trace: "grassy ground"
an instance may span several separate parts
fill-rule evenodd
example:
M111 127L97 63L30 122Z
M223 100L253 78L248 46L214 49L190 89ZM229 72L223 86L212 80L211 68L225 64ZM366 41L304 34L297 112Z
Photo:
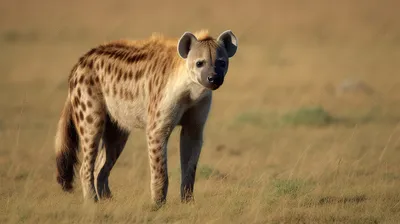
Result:
M41 0L3 2L0 15L0 223L244 223L397 223L400 218L400 80L399 75L400 43L399 3L394 1L267 1L235 1L190 3L182 0L166 3L147 3L131 1L112 3L105 1L68 2ZM74 194L64 194L56 183L53 143L56 124L67 93L66 78L71 67L82 53L101 42L117 38L145 38L155 31L178 37L186 30L192 31L208 27L213 35L217 35L224 30L232 29L239 38L239 53L234 57L224 86L214 94L214 102L205 135L205 144L201 155L195 190L196 204L182 205L179 201L179 170L178 129L174 132L169 145L170 188L166 206L158 211L151 210L150 201L148 163L143 132L135 131L112 173L110 182L114 195L114 201L100 203L94 207L83 208L79 180Z

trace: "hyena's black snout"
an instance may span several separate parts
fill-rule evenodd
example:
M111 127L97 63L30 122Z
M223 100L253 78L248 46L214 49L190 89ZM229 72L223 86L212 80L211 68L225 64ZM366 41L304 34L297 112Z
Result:
M212 87L216 89L217 88L223 84L224 80L224 76L216 74L214 74L209 76L208 75L207 80Z

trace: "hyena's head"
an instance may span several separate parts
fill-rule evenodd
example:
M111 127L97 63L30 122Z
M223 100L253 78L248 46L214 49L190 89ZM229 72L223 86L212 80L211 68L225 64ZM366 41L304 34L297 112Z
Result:
M209 89L214 90L218 89L222 85L229 66L229 58L235 55L238 45L238 41L235 35L229 30L227 30L219 35L217 39L215 39L207 35L198 38L193 34L189 32L185 32L179 41L177 46L179 55L186 60L186 65L192 79L194 81Z

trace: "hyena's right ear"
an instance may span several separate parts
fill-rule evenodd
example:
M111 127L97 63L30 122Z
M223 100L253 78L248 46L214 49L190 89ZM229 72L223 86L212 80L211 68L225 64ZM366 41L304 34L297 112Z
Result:
M178 48L178 54L184 59L186 59L193 43L197 41L197 39L193 34L189 32L185 32L179 40L177 48Z

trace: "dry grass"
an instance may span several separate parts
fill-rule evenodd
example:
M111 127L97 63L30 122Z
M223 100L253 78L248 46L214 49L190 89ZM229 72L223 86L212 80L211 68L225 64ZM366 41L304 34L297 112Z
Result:
M399 4L395 1L294 1L200 2L193 4L183 0L157 4L129 1L68 2L40 0L3 2L0 15L0 223L243 223L397 223L400 218L400 128L400 80L399 75L400 41ZM205 135L205 143L200 162L195 190L196 204L182 205L179 201L179 154L177 129L172 135L169 150L170 187L167 205L158 211L152 210L150 204L148 164L143 133L137 130L131 137L111 176L111 187L115 196L113 200L83 209L79 181L74 194L64 194L56 184L53 142L55 128L67 91L66 79L72 65L82 53L98 43L115 38L143 38L155 31L179 37L186 30L192 31L208 27L215 36L225 29L232 29L239 37L239 52L232 61L229 74L223 87L215 93L213 106ZM350 79L362 80L373 92L361 88L349 88L355 91L340 91L342 83Z

